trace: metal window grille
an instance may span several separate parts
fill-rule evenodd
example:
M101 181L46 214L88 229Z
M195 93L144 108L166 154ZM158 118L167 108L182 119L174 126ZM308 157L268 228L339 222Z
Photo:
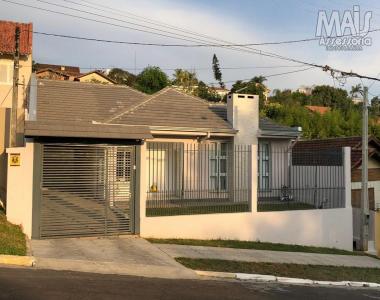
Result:
M211 142L207 143L172 143L151 142L147 144L147 170L148 176L146 214L150 216L220 213L248 211L250 194L249 171L251 147L247 145L234 146L228 143Z

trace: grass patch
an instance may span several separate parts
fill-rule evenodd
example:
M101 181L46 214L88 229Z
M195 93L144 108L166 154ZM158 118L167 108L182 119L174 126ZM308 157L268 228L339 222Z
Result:
M299 210L304 210L317 209L313 205L306 203L298 202L300 203L294 202L286 202L284 203L258 203L258 207L257 208L258 212L271 211L280 211Z
M235 204L230 204L216 205L200 206L196 206L174 207L168 207L146 208L146 214L148 217L161 216L190 215L203 214L221 213L248 212L249 208L248 204Z
M15 255L19 255L21 256L26 255L26 243L25 236L20 227L16 225L12 224L7 221L3 210L0 210L0 254Z
M294 245L275 243L262 242L258 241L248 241L226 240L216 239L218 240L208 240L186 239L160 239L148 238L147 240L153 243L168 244L174 244L185 245L198 246L221 247L241 249L269 250L274 251L299 252L313 253L328 254L351 255L366 255L361 252L355 252L333 248L321 247L308 246Z
M208 259L175 258L177 261L186 267L196 270L239 273L254 273L266 275L272 275L286 277L291 277L315 280L340 281L362 281L380 283L380 269L372 268L344 267L333 266L311 265L292 264L270 263L264 263L248 262Z

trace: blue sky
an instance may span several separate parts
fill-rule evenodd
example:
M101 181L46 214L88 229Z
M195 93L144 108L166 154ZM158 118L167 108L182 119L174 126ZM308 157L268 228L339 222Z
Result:
M204 1L164 0L147 1L117 0L102 1L98 0L86 0L93 3L106 5L115 8L123 15L107 14L111 17L135 22L125 16L124 11L130 12L203 34L238 43L262 42L308 38L314 38L318 11L325 10L329 12L333 9L341 11L352 9L352 5L360 5L361 11L372 11L371 28L380 28L380 3L374 0L357 1L343 0L320 1L314 0L219 1L213 0ZM244 69L222 70L225 81L250 78L257 75L270 75L300 69L289 66L294 63L247 53L218 48L165 48L104 44L39 36L34 36L34 58L36 62L75 65L88 68L113 67L127 67L133 72L136 63L137 71L148 65L157 65L163 68L170 76L173 72L172 68L180 67L195 70L199 78L209 83L214 81L211 69L212 54L216 53L222 67L244 67ZM0 19L29 22L33 22L36 31L109 39L145 42L182 43L186 42L91 22L17 6L0 1ZM351 70L377 77L380 71L380 32L371 34L373 44L362 51L352 52L328 52L315 41L305 43L285 45L255 46L259 49L306 61L329 65L345 70ZM296 88L301 85L322 84L334 85L333 79L321 70L313 70L281 76L268 78L267 84L272 89ZM18 2L64 12L79 13L33 0L13 0ZM370 92L375 95L380 94L380 82L372 85ZM46 0L54 3L84 9L62 0ZM350 86L361 82L356 79L348 79L343 88L350 89ZM127 24L107 19L103 19L123 25ZM367 86L372 82L363 81ZM81 0L71 0L83 4Z

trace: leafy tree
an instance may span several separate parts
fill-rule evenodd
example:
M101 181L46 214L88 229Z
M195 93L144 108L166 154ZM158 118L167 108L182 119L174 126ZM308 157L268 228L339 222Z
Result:
M215 89L208 87L203 81L199 81L198 86L194 91L194 95L195 95L203 99L213 102L218 102L222 100L220 96L216 93Z
M218 59L215 53L213 56L212 62L212 66L215 80L218 81L221 88L225 88L225 85L223 81L222 80L222 74L220 68Z
M137 76L136 81L134 87L140 91L141 91L148 94L152 94L168 86L169 82L167 75L158 67L152 66L148 66L150 67L147 67Z
M348 95L347 91L340 88L336 88L331 86L325 85L320 85L322 86L317 86L313 89L311 97L311 101L313 105L318 105L327 106L333 108L338 108L347 111L352 108L352 102Z
M377 96L375 96L371 101L370 114L375 117L379 117L380 115L380 98Z
M194 88L198 83L198 80L196 75L195 72L190 72L186 70L180 69L176 69L173 75L174 76L174 80L172 82L173 84L178 86L182 88L185 92L193 92Z
M118 83L119 84L121 84L129 86L133 86L136 80L136 75L129 73L129 72L119 68L112 68L108 74L108 77L112 79Z

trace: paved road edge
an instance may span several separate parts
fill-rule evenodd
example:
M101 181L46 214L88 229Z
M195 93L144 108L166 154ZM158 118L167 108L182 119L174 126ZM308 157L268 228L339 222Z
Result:
M7 255L0 255L0 264L9 265L23 266L30 267L34 266L36 262L35 258L32 256L25 256Z
M361 287L380 288L380 284L376 283L367 282L345 281L325 281L296 278L282 277L270 275L255 274L235 273L218 272L206 271L195 271L197 275L201 276L219 278L226 278L242 280L252 280L264 282L275 282L293 284L311 285L330 286L338 286Z

